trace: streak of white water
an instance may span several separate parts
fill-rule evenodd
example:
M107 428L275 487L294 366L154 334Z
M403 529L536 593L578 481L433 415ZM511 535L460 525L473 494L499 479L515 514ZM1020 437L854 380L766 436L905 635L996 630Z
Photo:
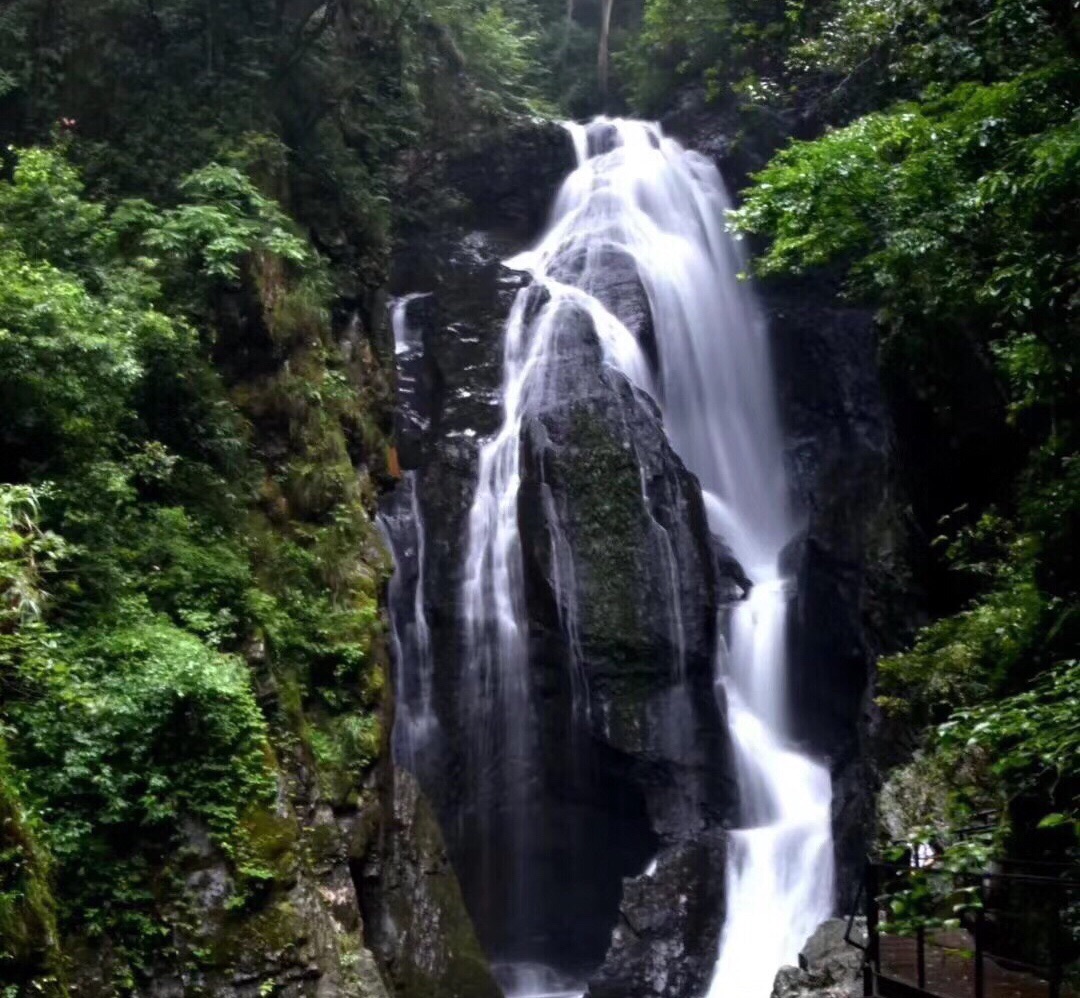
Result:
M493 968L494 973L507 998L583 998L582 991L553 969L544 965L524 963L496 964Z
M416 472L406 471L400 488L409 498L409 507L398 514L399 519L383 515L380 523L394 556L395 570L390 582L388 597L392 619L391 637L397 697L392 749L396 763L415 772L420 754L429 744L438 727L433 698L434 655L424 599L425 589L426 537ZM408 305L417 295L411 295L393 301L390 318L398 360L422 350L422 343L408 320ZM406 589L409 583L403 576L403 566L411 563L416 565L410 600ZM410 555L400 548L408 543L416 546ZM399 380L407 381L409 376L399 369Z

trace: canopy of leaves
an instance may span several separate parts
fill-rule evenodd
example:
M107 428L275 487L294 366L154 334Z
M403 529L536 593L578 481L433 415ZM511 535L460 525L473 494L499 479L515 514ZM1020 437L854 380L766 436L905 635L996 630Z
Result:
M734 92L750 102L770 102L779 96L785 55L799 21L799 10L778 0L758 4L741 0L646 0L642 30L634 37L621 61L633 106L653 114L663 110L670 102L677 88L683 85L704 85L711 100L726 99Z

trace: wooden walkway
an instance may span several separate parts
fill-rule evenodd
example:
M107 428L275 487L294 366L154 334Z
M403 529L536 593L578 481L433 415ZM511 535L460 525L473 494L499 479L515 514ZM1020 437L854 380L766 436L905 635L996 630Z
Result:
M893 936L883 930L891 899L901 894L918 872L914 867L870 861L859 897L866 903L867 935L864 994L892 998L1080 998L1080 987L1066 985L1066 968L1077 955L1065 917L1080 901L1080 882L1072 868L1038 863L1039 873L989 871L967 874L931 871L943 899L962 891L972 909L962 928L920 932L914 938Z
M925 984L921 991L944 998L972 998L975 992L973 949L975 941L968 932L956 931L928 936L925 948ZM984 998L1050 998L1050 983L1031 974L1009 969L987 953L984 957ZM881 971L892 978L908 983L915 989L918 985L916 944L915 939L881 935ZM1074 990L1062 985L1059 998L1080 998Z

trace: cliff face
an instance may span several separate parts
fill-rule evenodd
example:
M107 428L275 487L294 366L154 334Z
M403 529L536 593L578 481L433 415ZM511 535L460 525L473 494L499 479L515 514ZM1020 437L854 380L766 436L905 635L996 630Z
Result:
M133 956L110 935L70 929L60 938L55 992L107 997L123 992L153 998L201 995L244 998L273 994L327 998L477 998L498 993L474 936L439 830L413 783L390 765L388 741L393 690L383 681L389 662L376 602L389 574L389 562L368 513L384 465L386 370L379 357L378 328L349 315L325 332L327 341L295 340L283 349L264 325L260 300L237 294L219 344L218 364L232 373L230 392L250 421L253 447L266 476L250 521L268 565L283 548L305 568L318 556L315 584L335 593L318 625L320 642L313 660L288 631L270 627L250 633L241 653L267 731L266 762L276 788L271 801L251 804L244 812L239 848L229 852L206 825L189 818L167 840L132 843L146 888L132 892L130 922L152 940L151 956L132 970ZM363 411L320 408L313 419L296 389L320 384L332 356L368 403ZM317 530L327 509L334 509L341 535L314 557L295 541ZM300 488L295 468L319 458ZM338 503L338 487L355 503ZM371 617L353 614L364 606Z
M798 581L797 598L790 625L792 695L798 734L813 751L829 759L832 771L835 850L838 868L838 908L846 912L860 881L862 866L874 829L873 798L877 779L871 746L877 723L872 700L876 657L903 634L913 611L910 574L905 562L906 526L895 473L891 422L878 375L877 332L870 313L837 305L831 289L798 284L762 288L771 323L783 416L788 437L788 459L798 503L805 515L805 530L787 554Z

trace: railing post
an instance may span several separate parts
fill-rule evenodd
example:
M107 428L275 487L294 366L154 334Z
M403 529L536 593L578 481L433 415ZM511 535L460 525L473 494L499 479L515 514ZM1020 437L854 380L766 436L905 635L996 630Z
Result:
M876 992L876 979L880 971L880 951L878 927L877 892L877 871L872 861L867 861L865 879L867 926L867 950L864 968L864 996L873 996Z
M1060 998L1063 975L1063 971L1065 944L1065 935L1062 918L1067 901L1067 891L1061 887L1059 901L1054 907L1052 933L1050 941L1050 971L1048 992L1049 998Z
M975 998L985 998L984 965L984 907L985 901L984 880L980 876L978 893L979 905L976 911L975 924L974 980Z
M925 927L920 925L917 930L916 939L917 979L917 984L920 989L925 989L926 985L925 942Z

